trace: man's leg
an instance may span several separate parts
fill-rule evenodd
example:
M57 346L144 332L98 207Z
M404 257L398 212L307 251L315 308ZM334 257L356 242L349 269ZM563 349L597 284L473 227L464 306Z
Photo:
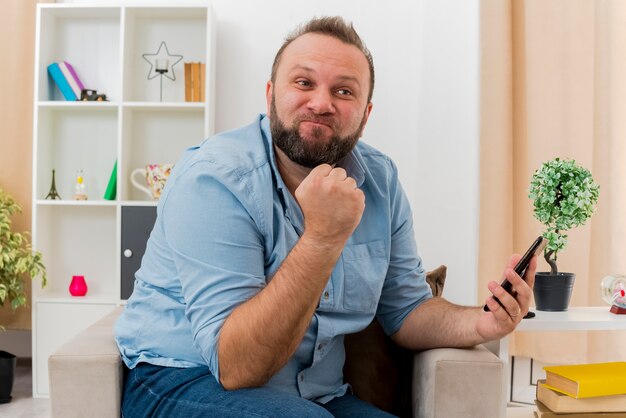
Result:
M316 403L291 395L265 388L257 388L227 391L220 385L206 367L197 367L184 369L155 366L143 363L129 372L125 383L122 406L122 418L159 417L165 418L244 417L262 418L277 417L288 417L333 418L328 411Z
M398 418L393 415L381 410L374 406L359 399L350 393L345 395L334 399L323 405L335 418Z

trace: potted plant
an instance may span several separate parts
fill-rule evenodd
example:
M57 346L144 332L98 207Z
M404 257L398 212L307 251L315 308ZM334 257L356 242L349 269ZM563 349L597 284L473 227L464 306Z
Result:
M38 252L32 252L27 233L16 233L11 230L11 216L21 212L21 207L14 201L12 197L0 188L0 306L9 303L13 310L26 305L27 299L24 289L26 278L33 279L41 275L42 288L46 283L46 271L42 261L42 255ZM0 403L9 402L14 379L16 358L9 353L0 350ZM4 329L0 323L0 329Z
M579 165L573 160L564 160L556 158L542 164L532 177L528 196L534 201L534 216L546 227L543 236L549 241L544 251L544 258L551 268L550 272L537 272L535 278L534 293L537 310L546 311L563 311L567 310L575 277L573 273L558 272L557 261L557 254L566 247L568 236L563 232L582 225L594 214L599 194L599 186L594 180L589 170Z

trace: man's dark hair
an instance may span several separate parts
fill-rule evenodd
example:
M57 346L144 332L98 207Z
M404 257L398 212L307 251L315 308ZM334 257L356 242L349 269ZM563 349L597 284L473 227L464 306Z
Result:
M282 55L287 46L296 39L306 34L311 33L326 35L337 39L346 44L355 46L363 53L368 62L370 74L370 86L368 97L368 102L370 102L372 97L374 86L374 68L372 55L353 27L352 23L348 23L342 18L338 16L324 17L315 18L301 25L288 35L276 55L272 66L271 77L271 81L275 82L277 69Z

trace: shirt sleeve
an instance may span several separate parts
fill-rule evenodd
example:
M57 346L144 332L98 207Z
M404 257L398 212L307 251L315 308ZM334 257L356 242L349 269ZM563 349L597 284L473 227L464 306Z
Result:
M213 162L201 161L193 164L177 178L163 206L162 220L167 242L171 249L177 272L182 288L186 316L191 326L194 345L206 362L211 372L219 382L219 367L217 345L221 328L225 320L235 308L262 290L265 284L263 240L260 231L257 191L252 191L248 183L234 172Z
M421 259L418 254L413 226L413 218L408 199L402 188L397 176L397 170L393 162L389 161L391 165L390 189L391 241L389 266L378 305L377 310L377 318L387 335L392 335L400 329L405 319L413 309L433 296L430 287L426 281L425 271Z

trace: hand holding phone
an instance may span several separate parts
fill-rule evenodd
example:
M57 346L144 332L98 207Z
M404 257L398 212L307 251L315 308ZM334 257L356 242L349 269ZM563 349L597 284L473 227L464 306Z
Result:
M533 243L522 257L513 270L525 281L524 274L533 256L541 253L544 249L547 244L547 240L540 235ZM500 284L510 295L516 296L512 288L512 284L506 279ZM494 300L500 304L504 309L504 307L497 297L492 296ZM491 311L486 304L483 309L486 312Z

